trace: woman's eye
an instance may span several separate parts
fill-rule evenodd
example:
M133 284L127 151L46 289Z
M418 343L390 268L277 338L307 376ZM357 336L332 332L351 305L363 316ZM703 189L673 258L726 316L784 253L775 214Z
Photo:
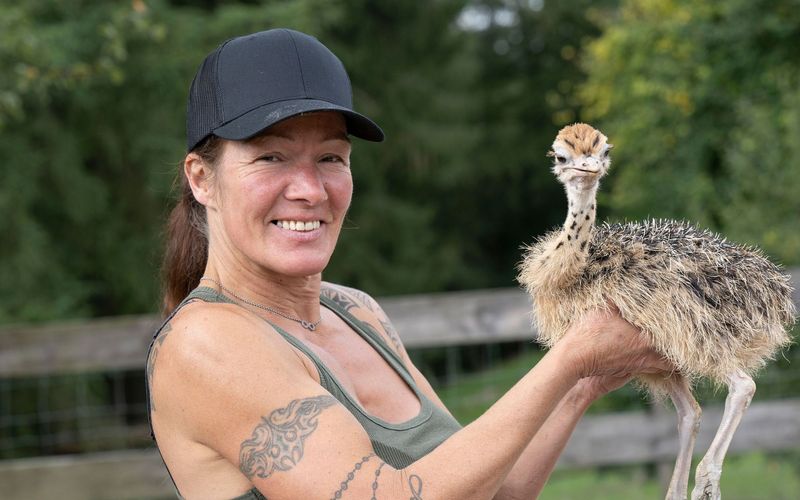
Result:
M258 161L273 162L281 161L280 160L278 156L273 154L267 154L265 155L261 156L256 160Z
M336 155L326 155L328 156L324 156L321 160L323 162L344 163L345 163L343 159L340 156Z

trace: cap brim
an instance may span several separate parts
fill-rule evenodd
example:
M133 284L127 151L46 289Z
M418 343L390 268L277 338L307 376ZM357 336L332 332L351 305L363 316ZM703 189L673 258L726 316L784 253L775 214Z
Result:
M245 140L257 135L267 128L283 120L305 113L317 111L338 111L344 115L348 134L366 140L374 142L380 142L384 140L384 133L378 125L366 117L349 109L325 101L312 99L295 99L264 105L248 112L214 129L211 133L225 139L236 140Z

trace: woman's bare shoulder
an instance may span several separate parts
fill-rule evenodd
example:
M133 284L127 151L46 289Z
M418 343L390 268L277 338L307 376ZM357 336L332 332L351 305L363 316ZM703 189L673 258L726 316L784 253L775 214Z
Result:
M308 376L308 372L289 346L266 321L236 305L198 302L186 305L168 322L155 342L148 361L148 374L154 406L158 408L170 406L183 411L182 402L188 400L204 400L243 391L247 392L257 385L272 386L272 390L281 391L274 383L285 378ZM281 377L273 376L277 371Z
M165 350L176 351L175 355L183 358L208 352L223 354L229 352L233 354L242 347L252 348L268 340L272 333L272 329L267 322L261 320L254 314L236 305L231 304L196 301L186 305L167 322L157 338L155 347Z

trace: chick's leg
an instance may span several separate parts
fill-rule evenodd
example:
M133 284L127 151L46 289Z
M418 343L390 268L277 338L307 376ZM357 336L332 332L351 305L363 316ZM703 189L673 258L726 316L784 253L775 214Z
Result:
M675 466L666 496L666 500L686 500L689 476L691 468L691 461L696 437L699 427L701 415L701 409L692 394L689 384L683 376L674 376L668 380L668 389L670 397L676 409L678 418L678 430L679 448Z
M729 376L728 391L722 421L712 442L706 454L698 465L695 477L695 486L692 493L692 500L719 500L721 496L719 484L723 461L734 433L738 426L744 413L749 406L755 391L755 384L751 377L742 371L738 370Z

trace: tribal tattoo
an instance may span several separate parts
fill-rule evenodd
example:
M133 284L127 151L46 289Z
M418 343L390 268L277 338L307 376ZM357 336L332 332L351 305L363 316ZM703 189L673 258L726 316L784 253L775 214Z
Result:
M361 304L378 318L379 323L399 355L402 351L402 342L399 335L386 317L381 317L382 313L380 308L374 300L365 293L359 290L347 288L345 292L331 287L326 287L322 289L321 294L334 302L348 312L352 309L358 309ZM366 321L360 320L360 323L376 333L376 328Z
M358 308L359 307L355 300L346 294L330 287L326 287L321 290L321 295L325 296L347 311L349 311L354 308Z
M302 459L304 451L304 442L317 428L317 417L325 409L336 404L336 399L328 394L308 398L293 400L287 407L275 410L268 417L264 417L254 430L251 438L242 442L240 450L240 469L250 480L254 477L267 478L275 471L288 471Z
M352 294L358 300L371 312L376 312L377 305L373 299L368 295L364 292L356 289L348 289L348 293Z
M380 324L392 342L395 348L398 353L402 352L402 343L398 334L391 323L387 320L379 319Z

